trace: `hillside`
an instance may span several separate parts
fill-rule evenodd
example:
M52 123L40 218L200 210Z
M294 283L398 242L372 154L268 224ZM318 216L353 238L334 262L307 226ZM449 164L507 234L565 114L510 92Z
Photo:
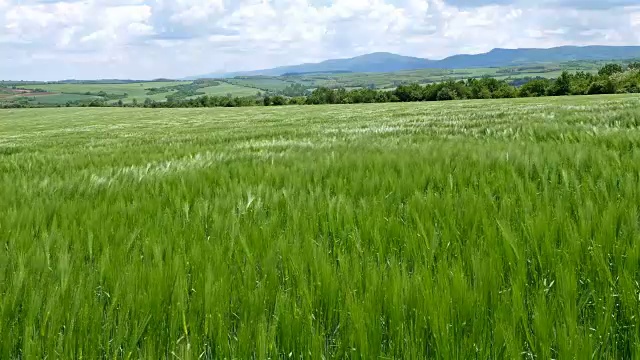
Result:
M187 79L245 76L278 76L286 74L342 72L392 72L406 70L413 70L429 68L430 60L382 52L378 52L359 56L347 59L334 59L328 60L318 63L311 63L289 66L285 66L269 69L252 71L217 74L209 74L191 77Z
M475 55L455 55L439 61L434 62L434 67L451 69L460 68L485 67L499 67L541 63L562 62L580 60L588 60L592 61L605 60L618 60L636 58L640 57L640 46L588 46L584 47L570 46L564 46L547 49L494 49L487 53Z
M327 60L319 63L311 63L260 70L241 72L209 74L190 77L189 79L230 77L241 76L279 76L284 74L301 73L350 72L356 73L373 72L391 72L407 70L432 69L450 69L499 67L580 60L618 60L636 58L640 58L640 46L565 46L546 49L494 49L487 53L471 55L456 55L440 60L432 60L381 52L363 55L352 58Z

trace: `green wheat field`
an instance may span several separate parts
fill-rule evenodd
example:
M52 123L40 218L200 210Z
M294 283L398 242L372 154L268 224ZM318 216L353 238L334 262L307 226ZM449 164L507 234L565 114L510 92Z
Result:
M89 108L6 110L0 112L0 359L517 359L640 358L640 96L634 95L450 102L258 108L163 109Z

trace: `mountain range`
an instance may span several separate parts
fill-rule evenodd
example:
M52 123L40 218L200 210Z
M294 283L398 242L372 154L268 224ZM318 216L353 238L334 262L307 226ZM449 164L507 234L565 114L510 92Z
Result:
M293 74L332 72L393 72L405 70L434 69L449 69L495 67L515 66L528 64L562 62L580 60L596 61L601 60L622 60L640 58L640 46L564 46L545 49L526 48L516 49L494 49L486 53L471 55L454 55L441 60L432 60L383 52L372 53L345 59L335 59L314 63L278 67L270 69L224 73L214 73L190 77L187 79L210 78L219 78L239 76L277 76Z

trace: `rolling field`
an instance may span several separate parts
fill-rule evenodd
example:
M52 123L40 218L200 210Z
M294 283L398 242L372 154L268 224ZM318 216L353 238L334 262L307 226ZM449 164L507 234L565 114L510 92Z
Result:
M131 103L134 99L141 103L148 98L155 101L166 101L167 96L175 93L174 90L163 92L149 94L148 88L158 88L169 87L177 85L190 84L190 81L184 81L164 82L159 81L155 82L148 82L117 84L69 84L65 83L53 84L25 85L21 88L28 89L42 89L55 94L40 95L36 93L28 97L32 102L37 104L58 105L64 105L67 101L86 100L92 100L99 97L82 94L89 92L95 94L102 92L113 95L122 95L126 93L128 96L121 100L125 103ZM257 94L261 90L253 88L221 82L218 86L213 86L202 88L198 90L208 95L219 96L225 96L229 94L233 96L252 96ZM191 98L196 98L203 95L191 96ZM113 100L110 102L117 102Z
M63 106L69 101L82 101L89 102L95 99L103 99L96 94L103 92L110 95L122 95L126 93L128 97L121 99L125 103L130 103L135 100L141 103L148 99L161 102L166 100L168 96L176 93L176 89L170 89L171 86L191 84L191 81L181 81L167 82L158 81L154 82L124 83L113 84L105 83L78 84L74 83L39 84L20 85L20 89L41 89L51 93L30 93L23 96L18 96L12 93L7 89L0 88L0 101L9 102L16 101L24 97L32 104L37 105ZM254 88L220 82L219 86L210 86L196 90L210 96L225 96L229 95L242 97L255 95L261 90ZM150 88L167 88L166 92L148 93ZM111 99L109 103L116 103L116 99ZM203 95L189 97L196 98ZM93 95L84 95L88 92Z
M81 100L90 101L94 99L98 99L98 96L84 95L57 93L44 95L40 95L36 93L33 94L25 95L26 98L34 102L42 104L64 104L69 101L76 101Z
M640 96L624 95L425 103L195 109L68 108L0 110L0 358L226 359L307 358L571 359L640 358Z
M540 64L506 67L457 69L427 69L395 72L391 73L315 73L281 76L243 76L221 80L218 86L201 87L195 86L198 95L185 96L190 99L196 98L204 94L212 96L235 96L239 97L254 96L259 92L269 91L276 94L295 84L303 85L308 91L320 87L356 89L372 86L379 89L394 89L401 83L428 83L486 77L509 80L533 77L556 78L565 70L572 72L579 71L595 73L605 62L575 61L575 62ZM113 104L117 103L118 95L128 94L126 98L121 99L124 104L131 104L134 100L140 103L144 102L147 98L157 102L167 101L167 96L176 95L178 89L171 86L191 85L193 81L156 81L127 83L117 82L111 83L106 82L92 83L38 83L0 82L0 103L8 103L20 101L27 97L30 105L63 106L69 101L78 101L87 104L93 100L104 98L95 96L102 92L108 95L117 95L113 97L104 96L105 100ZM31 93L26 96L19 96L11 92L10 86L15 86L19 89L32 90L39 89L55 94ZM148 92L150 88L161 89L161 91Z
M378 88L391 89L402 83L425 83L440 82L450 80L464 80L472 78L490 77L500 79L520 79L526 77L556 78L565 70L572 72L581 71L596 73L603 64L599 62L570 62L566 63L539 64L524 66L485 68L451 69L433 69L411 70L388 73L317 73L294 75L278 77L269 77L259 76L228 79L227 81L241 85L257 87L277 92L292 83L298 83L313 88L321 86L333 88L354 88L367 87L372 85Z
M231 84L223 82L220 82L220 84L216 86L212 86L199 89L199 90L210 96L225 96L229 94L233 96L237 96L241 97L246 96L255 96L259 92L261 92L261 90L253 88ZM196 98L199 96L195 96L191 98Z
M148 88L157 88L184 84L190 82L172 81L170 82L147 82L118 84L76 84L70 83L31 85L22 86L23 88L32 89L40 88L51 92L72 93L80 93L89 92L96 93L102 91L111 94L122 94L127 93L132 97L144 97Z
M122 100L126 103L132 102L135 99L140 102L144 101L147 97L157 101L164 101L171 92L148 95L147 93L149 88L156 88L184 84L188 82L173 81L175 82L147 82L119 84L68 84L64 83L58 84L27 85L22 87L29 89L42 89L47 91L65 94L83 94L87 92L96 94L102 91L108 94L112 94L121 95L126 93L128 97ZM52 100L48 100L41 97L37 97L35 102L50 104ZM68 100L60 100L59 104L64 104ZM73 100L82 100L78 98Z
M238 77L230 79L225 80L233 84L243 86L269 90L276 91L282 90L293 83L286 80L285 82L286 78L280 77ZM257 91L263 91L262 89Z

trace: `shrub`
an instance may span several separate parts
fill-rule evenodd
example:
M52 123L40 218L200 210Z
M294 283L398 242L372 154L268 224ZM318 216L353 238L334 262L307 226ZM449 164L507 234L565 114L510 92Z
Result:
M453 100L457 99L457 95L455 91L449 88L446 87L441 89L438 93L436 98L438 101L442 101Z
M598 81L591 84L588 90L588 94L590 95L603 94L613 94L616 92L616 88L614 84L611 80L605 80L601 81Z

